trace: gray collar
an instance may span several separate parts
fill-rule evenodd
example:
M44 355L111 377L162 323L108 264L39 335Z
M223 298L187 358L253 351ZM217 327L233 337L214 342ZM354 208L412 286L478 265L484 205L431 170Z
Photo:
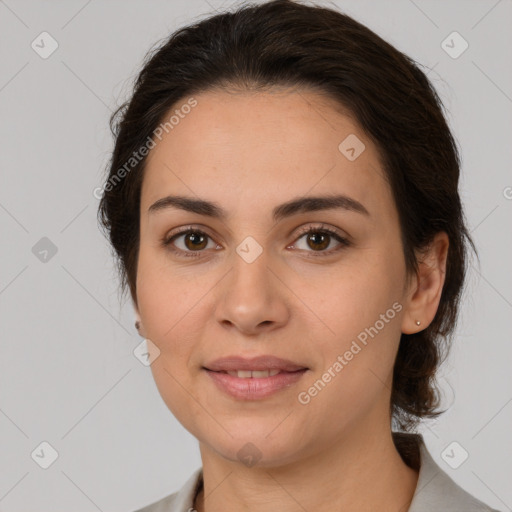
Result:
M450 476L441 469L430 454L426 447L422 436L418 436L418 441L420 460L420 465L419 476L416 489L408 512L430 512L434 511L457 512L498 512L477 499L453 481Z

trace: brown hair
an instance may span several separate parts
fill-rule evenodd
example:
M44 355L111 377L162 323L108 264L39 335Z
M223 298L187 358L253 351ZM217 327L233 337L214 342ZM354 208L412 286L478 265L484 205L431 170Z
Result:
M139 242L140 193L146 158L141 158L126 172L126 164L149 139L173 106L193 94L214 88L267 88L275 85L312 87L330 96L351 113L378 148L399 214L406 267L411 276L417 269L416 253L427 246L437 232L444 231L450 237L444 288L436 316L427 328L415 334L402 335L395 364L391 402L391 416L401 429L411 430L423 416L437 416L440 403L434 375L442 360L446 341L454 330L466 268L467 244L473 245L466 228L458 188L460 162L457 148L444 116L442 102L426 76L413 61L356 20L333 9L303 5L289 0L275 0L259 5L245 5L233 12L219 14L178 30L146 56L145 63L136 80L132 97L113 113L110 122L115 144L99 209L99 219L116 253L123 291L129 286L132 299L136 302L135 288ZM125 172L119 180L119 171L124 165Z

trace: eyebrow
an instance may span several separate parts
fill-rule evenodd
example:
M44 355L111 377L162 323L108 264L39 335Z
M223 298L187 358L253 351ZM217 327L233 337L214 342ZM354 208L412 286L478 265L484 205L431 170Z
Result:
M334 209L341 209L358 213L368 216L370 216L369 212L360 202L345 195L330 195L326 196L309 196L293 199L275 207L272 212L272 219L276 222L300 213ZM221 220L226 220L228 216L227 212L221 207L217 203L201 199L184 196L169 195L158 200L148 208L148 213L152 213L170 208L174 208Z

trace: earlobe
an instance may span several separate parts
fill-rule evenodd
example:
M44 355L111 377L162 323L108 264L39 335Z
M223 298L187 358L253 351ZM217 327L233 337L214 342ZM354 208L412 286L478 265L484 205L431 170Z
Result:
M146 338L142 324L140 318L136 318L138 319L135 322L135 328L137 329L138 333L141 337Z
M408 305L404 314L402 324L402 333L407 334L412 334L420 331L428 327L434 318L438 308L445 280L447 255L448 255L449 239L445 232L439 232L435 236L430 245L418 255L418 270L415 281L412 279Z
M145 338L145 336L143 333L142 323L141 320L137 305L133 303L135 315L135 324L134 322L135 327L139 334L141 336Z

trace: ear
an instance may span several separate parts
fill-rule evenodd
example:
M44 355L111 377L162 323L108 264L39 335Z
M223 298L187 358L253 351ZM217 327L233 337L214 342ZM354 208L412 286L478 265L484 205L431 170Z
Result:
M146 338L145 333L144 327L142 323L140 315L137 304L133 301L132 302L134 308L135 318L135 326L138 332L141 337Z
M411 281L409 287L407 304L402 321L402 334L412 334L427 328L434 318L438 308L445 280L449 240L448 235L444 232L438 232L428 247L418 255L418 272Z

